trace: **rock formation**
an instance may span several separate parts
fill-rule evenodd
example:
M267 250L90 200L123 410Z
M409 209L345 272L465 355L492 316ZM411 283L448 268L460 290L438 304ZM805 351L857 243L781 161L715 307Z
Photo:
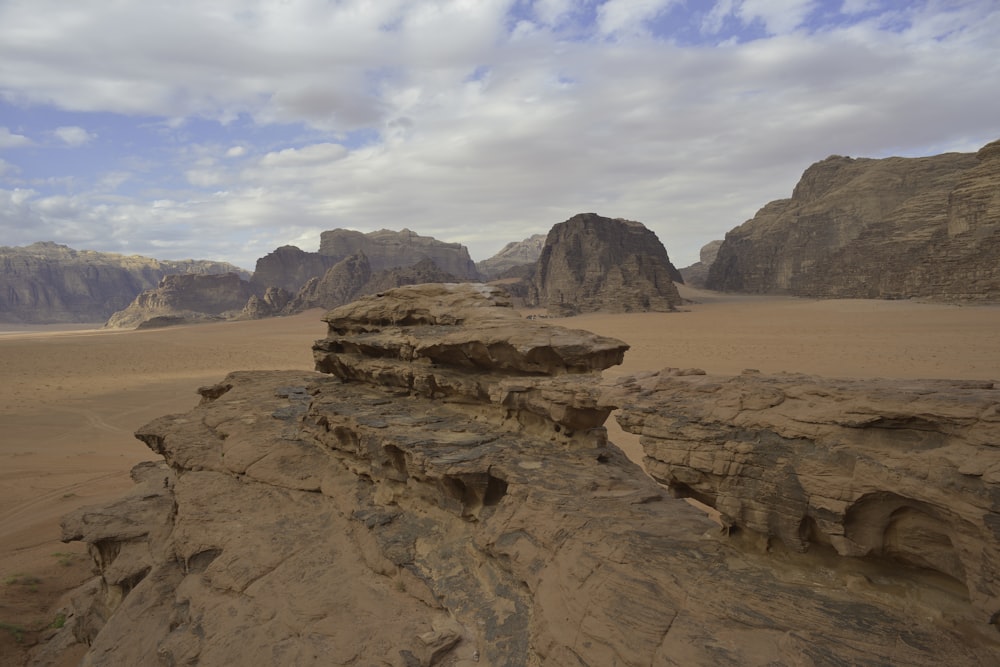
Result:
M295 296L286 306L286 313L300 312L312 308L324 308L329 309L350 302L371 279L372 273L369 261L363 253L345 258L330 268L319 278L312 278L301 287Z
M537 234L518 242L510 242L495 255L485 260L476 263L476 267L480 274L489 279L500 278L513 268L534 265L540 257L546 238L546 234Z
M796 375L763 376L753 372L734 377L716 377L688 372L668 371L625 381L610 399L629 406L629 397L641 397L635 407L624 409L617 419L625 430L641 435L646 469L680 496L690 496L720 511L724 524L778 541L793 552L825 547L843 556L877 558L936 572L955 581L980 614L983 624L1000 619L1000 451L996 438L1000 424L1000 389L992 382L868 380L839 380Z
M989 616L995 608L996 507L991 506L997 469L982 434L997 412L982 402L986 388L968 388L942 412L921 399L872 409L821 383L782 403L770 383L730 391L703 377L689 382L713 407L697 422L698 402L681 393L677 409L668 399L672 378L650 374L601 387L599 371L621 361L627 346L621 341L520 319L499 291L479 284L411 286L365 298L327 313L328 335L313 347L319 372L241 371L199 391L203 402L190 413L159 418L136 433L164 462L135 468L136 491L111 506L81 509L64 519L64 538L87 541L100 575L77 594L63 631L90 645L83 664L509 665L812 664L986 665L1000 657L1000 638ZM671 497L608 441L602 424L619 400L627 407L623 423L665 442L677 428L678 448L687 448L685 488L712 500L711 483L728 475L756 482L758 506L734 488L727 521L759 522L781 536L789 516L814 501L791 493L791 478L813 475L819 499L807 534L834 536L838 512L849 517L844 543L914 562L923 544L930 565L949 564L941 532L947 530L967 580L980 586L969 602L953 592L920 588L908 569L873 570L877 562L793 551L759 552L723 535L699 509ZM825 427L810 405L823 404L844 429L858 428L868 448L853 474L862 482L839 493L821 484L826 465L846 473L854 460L837 439L810 438ZM803 410L797 432L772 433L752 416L785 405ZM902 449L917 453L895 479L888 469ZM908 480L918 458L925 465L922 491ZM792 455L801 444L802 456L829 446L829 462ZM896 517L889 537L871 532L886 516ZM691 423L672 417L677 410L691 413Z
M458 243L446 243L430 237L421 236L405 228L398 232L384 229L367 233L344 229L336 229L321 233L319 254L337 261L361 253L368 257L372 272L411 266L425 259L430 259L442 270L461 279L478 279L478 273L465 246Z
M293 295L283 288L277 287L268 287L260 298L255 294L250 296L239 317L241 319L261 319L276 316L282 314L293 299Z
M106 324L107 328L133 328L157 317L164 323L197 322L239 313L247 304L253 293L253 289L248 282L235 273L212 275L169 275L163 278L157 288L143 292L126 308L112 315Z
M0 247L0 322L35 323L103 322L114 312L126 307L143 290L155 287L164 276L171 274L215 274L240 271L237 267L221 262L197 260L172 261L91 251L80 251L50 242L43 242L24 247Z
M593 213L577 215L551 229L546 239L533 282L534 301L551 312L562 316L595 311L622 312L649 311L667 311L675 309L682 302L672 281L683 282L680 274L670 262L665 249L654 233L638 222L606 218Z
M762 293L782 293L819 297L888 298L924 297L968 301L995 301L1000 298L1000 172L1000 142L993 142L974 155L954 153L922 158L855 159L833 156L808 168L790 198L769 203L751 220L728 233L706 282L710 289Z
M724 241L721 240L714 240L703 246L700 251L699 261L687 267L679 269L685 284L692 287L701 288L705 287L709 271L718 254L719 249Z
M278 248L257 260L253 275L250 280L257 290L262 291L268 287L279 287L293 294L313 278L319 278L329 269L337 263L339 259L305 251L295 246L287 245Z

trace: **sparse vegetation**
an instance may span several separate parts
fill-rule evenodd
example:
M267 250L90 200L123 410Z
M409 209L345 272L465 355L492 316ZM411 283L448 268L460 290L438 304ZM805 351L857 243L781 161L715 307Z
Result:
M25 631L22 627L4 622L0 622L0 630L9 632L17 643L22 643L24 640L24 635Z
M62 613L58 613L52 622L49 626L49 628L54 629L62 629L65 625L66 619L66 615Z
M80 557L79 554L62 552L55 552L50 555L58 559L59 564L66 567L70 566Z

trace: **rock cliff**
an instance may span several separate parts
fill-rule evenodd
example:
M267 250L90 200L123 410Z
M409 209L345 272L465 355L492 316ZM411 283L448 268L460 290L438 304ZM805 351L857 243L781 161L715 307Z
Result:
M1000 164L1000 142L993 142L974 154L947 154L924 158L855 159L833 156L808 168L790 198L769 203L751 220L728 233L706 282L711 289L763 293L782 293L818 297L903 298L918 297L976 301L1000 300Z
M37 323L103 322L116 311L125 308L141 291L155 287L164 276L172 274L216 274L230 272L242 273L238 268L223 262L196 260L173 261L74 249L48 241L24 247L0 247L0 322Z
M294 294L311 279L320 277L340 260L336 258L304 251L295 246L286 245L278 248L257 260L254 272L250 281L260 292L269 287L278 287Z
M723 240L714 240L703 246L700 251L699 261L687 267L682 268L679 270L686 284L693 287L700 288L706 287L706 283L709 271L717 256Z
M128 307L112 315L104 326L111 328L134 328L145 322L155 320L165 323L196 322L228 316L234 316L244 308L254 293L250 284L235 273L212 275L169 275L163 278L157 288L145 291L138 295Z
M820 383L802 400L869 427L866 486L822 495L852 504L853 492L874 500L853 511L847 538L881 557L928 546L927 562L942 563L941 531L948 529L967 580L983 586L968 600L949 588L921 588L919 575L865 560L794 551L758 551L724 535L701 511L670 496L608 441L603 423L616 404L626 405L625 425L641 425L646 439L669 440L675 426L682 442L707 440L704 454L688 443L688 466L712 469L711 480L740 472L731 464L711 464L712 449L758 456L759 506L732 516L781 528L802 497L784 500L794 473L822 478L824 462L790 456L788 438L805 450L830 447L833 466L851 467L834 440L805 441L816 426L804 418L800 434L769 434L739 412L777 406L771 386L713 396L712 383L694 389L718 401L718 425L676 420L659 374L601 384L599 372L621 361L627 346L618 340L520 319L498 291L478 284L405 286L328 312L328 336L313 347L319 374L296 371L238 372L199 390L203 402L190 413L155 419L136 435L164 460L135 468L136 491L110 506L83 509L64 519L64 538L87 541L100 575L77 594L63 631L90 645L82 664L511 665L996 664L1000 637L992 625L997 513L988 494L965 493L977 483L994 484L994 460L967 457L957 474L968 478L944 516L935 514L953 489L952 458L932 453L941 441L928 403L893 402L897 412L855 413ZM947 433L963 432L954 454L988 448L976 420L996 420L978 394L951 402ZM880 471L903 449L916 451L926 466L923 492ZM823 500L812 532L833 534L838 508ZM898 520L879 548L869 543L886 514ZM966 540L975 526L985 526L978 545ZM683 489L699 488L693 473ZM974 525L950 526L953 517ZM766 453L773 440L781 454ZM679 410L697 410L681 399Z
M619 312L650 311L667 311L675 309L682 302L672 281L683 282L680 274L670 262L666 250L655 234L638 222L606 218L593 213L577 215L553 227L547 236L533 281L533 302L555 314L564 315L598 311Z
M442 270L461 279L478 279L479 275L467 249L462 244L443 242L433 238L421 236L407 229L399 231L381 230L365 233L344 229L336 229L321 233L319 254L337 261L361 253L367 257L373 272L411 266L425 259L430 259Z
M540 257L546 238L546 234L537 234L518 242L510 242L495 255L485 260L476 263L477 271L489 280L501 277L507 272L516 267L521 267L535 264Z

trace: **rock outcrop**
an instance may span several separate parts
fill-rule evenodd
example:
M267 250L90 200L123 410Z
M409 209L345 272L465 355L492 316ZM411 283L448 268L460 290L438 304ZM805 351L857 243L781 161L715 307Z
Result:
M682 303L673 281L682 282L680 274L670 262L666 250L654 233L638 222L606 218L593 213L577 215L553 227L547 236L533 281L533 302L560 316L599 311L616 312L671 311Z
M345 258L330 268L319 278L312 278L301 287L293 299L287 304L286 311L290 313L299 312L312 308L333 308L347 303L354 299L372 278L370 263L364 253Z
M259 292L269 287L278 287L294 294L311 279L320 277L340 260L335 258L304 251L295 246L286 245L278 248L257 260L253 275L250 281Z
M1000 174L1000 142L993 142L974 154L953 153L923 158L852 159L835 155L808 168L789 199L770 202L753 219L728 233L709 274L706 286L717 290L762 293L784 293L811 297L898 298L924 297L958 301L995 301L1000 299Z
M268 287L262 296L255 294L251 295L238 319L260 319L277 316L285 312L294 296L285 289L278 287Z
M723 243L723 240L714 240L703 246L700 251L699 261L687 267L679 269L684 280L684 284L697 288L705 288L709 271L717 256L719 249Z
M732 378L673 370L624 381L610 400L633 406L624 409L617 419L624 429L640 435L648 472L679 495L692 497L720 511L724 525L772 539L797 552L826 547L843 556L877 558L939 573L955 581L979 611L983 623L996 622L1000 615L1000 442L1000 389L992 382L869 380L839 380L796 375L763 376L753 372Z
M147 321L157 319L166 323L196 322L236 315L247 305L254 292L250 284L235 273L212 275L170 275L163 278L156 289L147 290L138 295L128 307L112 315L104 326L110 328L134 328Z
M546 238L546 234L537 234L521 241L508 243L495 255L485 260L476 263L476 267L480 274L489 280L502 277L513 268L534 265L540 257Z
M421 236L407 229L403 229L398 232L384 229L367 233L344 229L337 229L321 233L319 254L338 261L360 253L367 257L373 272L411 266L425 259L431 260L441 270L462 279L478 279L478 273L466 247L458 243L443 242L433 238Z
M124 308L144 290L153 288L166 276L172 274L215 274L231 272L242 273L238 268L223 262L196 260L173 261L74 249L48 241L24 247L0 247L0 322L35 323L104 322L115 312Z
M627 346L621 341L520 319L499 291L479 284L405 286L328 312L328 336L313 347L319 372L241 371L199 391L203 402L189 414L160 417L136 433L164 462L135 469L136 491L111 506L81 509L64 520L64 538L85 540L101 574L78 593L64 629L90 646L82 664L510 665L809 664L987 665L1000 657L1000 636L990 622L996 520L988 497L959 493L949 515L987 526L981 546L954 538L961 564L984 586L970 603L949 591L924 591L903 570L865 571L863 559L755 551L721 534L703 512L670 496L608 441L603 422L622 397L627 403L626 425L642 418L648 436L661 410L671 419L657 376L601 386L599 371L620 362ZM911 497L925 515L952 491L951 458L933 456L937 436L924 426L925 405L900 403L871 423L869 464L909 443L927 465L924 495ZM944 544L923 530L942 526L908 514L898 519L892 545L931 544L934 564ZM740 447L766 457L768 437L784 447L784 436L718 432L704 433L726 451ZM949 429L968 429L960 448L983 447L981 429L970 421L980 398L955 401ZM781 490L795 459L778 457L772 466L786 475L760 495L780 504L745 517L790 513ZM754 391L720 403L721 420L772 402L770 393ZM961 475L988 482L996 473L992 459L967 458ZM856 524L872 526L894 501L880 495ZM836 506L816 517L816 534L832 528ZM819 389L807 400L838 409ZM700 426L677 422L681 439ZM831 453L838 465L851 457Z

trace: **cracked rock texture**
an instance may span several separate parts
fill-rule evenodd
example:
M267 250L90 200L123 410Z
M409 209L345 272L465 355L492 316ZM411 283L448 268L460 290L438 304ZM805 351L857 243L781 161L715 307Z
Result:
M64 537L88 542L100 575L80 592L64 629L90 645L84 665L284 664L307 665L990 665L1000 656L1000 636L981 613L990 606L938 581L931 585L917 572L885 566L883 561L775 548L766 553L726 536L701 510L671 496L609 441L602 423L620 398L630 411L658 411L657 390L640 382L601 386L600 371L621 361L627 346L620 341L518 318L499 290L470 284L406 286L328 312L329 335L313 348L320 372L254 371L232 373L218 384L200 389L202 403L188 414L160 417L136 433L163 461L137 467L134 493L107 507L87 508L65 518Z

